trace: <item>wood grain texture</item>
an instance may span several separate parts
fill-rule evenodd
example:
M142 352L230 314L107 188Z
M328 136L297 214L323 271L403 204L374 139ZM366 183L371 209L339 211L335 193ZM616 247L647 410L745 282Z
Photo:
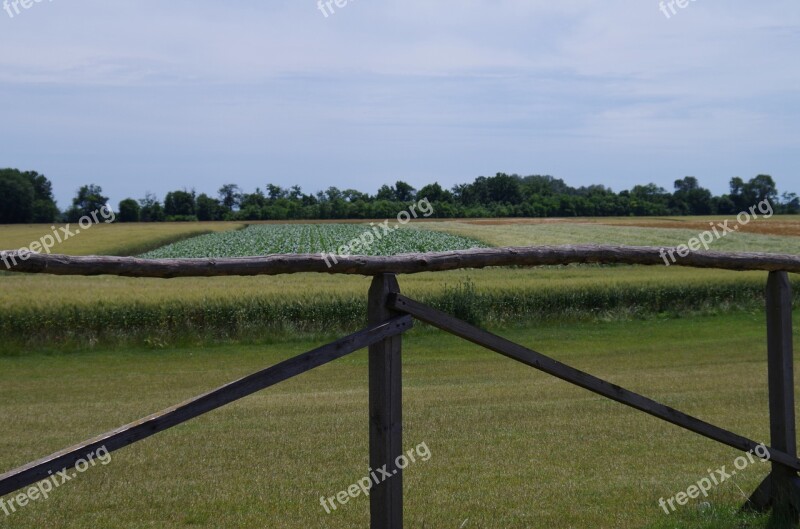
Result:
M308 272L373 276L385 273L408 274L470 268L475 269L496 266L526 266L561 265L581 263L657 265L666 266L661 247L577 245L570 246L509 247L409 254L384 257L354 256L338 258L338 264L327 265L321 254L288 254L226 259L169 259L153 260L130 257L80 256L29 254L25 260L16 252L0 252L0 257L11 266L0 265L0 270L6 269L16 272L62 275L109 275L158 278L273 275ZM800 255L751 253L693 252L684 257L677 257L673 266L725 269L739 271L756 270L800 273Z
M396 463L396 458L403 454L402 435L402 368L401 361L402 335L397 334L369 346L369 426L370 466L373 470L383 468L392 476L373 486L370 492L370 529L403 529L403 471ZM396 277L392 273L375 276L369 289L368 320L372 326L399 316L386 305L389 295L400 292Z

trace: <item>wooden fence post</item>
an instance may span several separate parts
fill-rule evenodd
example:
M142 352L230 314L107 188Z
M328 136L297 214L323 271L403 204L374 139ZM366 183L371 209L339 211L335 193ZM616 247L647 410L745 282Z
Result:
M370 427L370 465L373 473L380 478L384 475L377 469L382 469L391 475L377 484L373 483L370 498L371 529L402 529L403 524L402 499L402 470L395 465L396 458L403 453L402 440L402 411L401 334L382 340L369 347L369 405ZM398 314L386 307L389 294L399 292L399 287L395 274L382 274L374 277L369 291L368 306L369 323L382 322Z
M768 361L769 405L771 446L792 456L797 456L793 361L792 314L792 291L787 272L770 272L766 290L766 306ZM773 461L771 471L750 498L746 506L757 510L764 511L771 507L779 523L786 522L793 526L797 522L800 511L800 480L794 470Z
M793 456L797 456L793 362L792 313L792 292L787 272L771 272L767 283L766 300L770 424L771 445L776 449L781 450ZM794 470L773 462L771 474L771 489L770 494L773 511L780 517L797 521L798 513L792 502L798 474Z

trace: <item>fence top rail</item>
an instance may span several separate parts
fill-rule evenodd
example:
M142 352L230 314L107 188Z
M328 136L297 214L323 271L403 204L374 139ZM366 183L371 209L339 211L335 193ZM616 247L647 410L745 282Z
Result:
M343 257L319 254L280 254L240 258L164 259L144 259L131 257L51 255L13 252L0 252L1 269L23 273L94 276L99 275L158 278L274 275L308 272L372 276L384 273L407 274L499 266L531 266L581 264L608 264L667 265L740 271L756 270L800 273L800 255L753 253L691 252L681 257L674 248L626 246L570 245L562 246L509 247L425 253L404 254L386 257L356 256Z

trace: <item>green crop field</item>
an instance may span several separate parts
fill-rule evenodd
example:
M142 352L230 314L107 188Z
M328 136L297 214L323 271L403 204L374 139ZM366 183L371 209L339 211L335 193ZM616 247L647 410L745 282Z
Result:
M476 240L439 231L404 228L393 226L382 227L378 224L310 224L252 225L243 230L219 232L173 243L144 254L148 258L202 258L241 257L257 255L303 253L334 253L341 247L355 241L359 242L358 255L392 255L404 253L458 250L486 246Z

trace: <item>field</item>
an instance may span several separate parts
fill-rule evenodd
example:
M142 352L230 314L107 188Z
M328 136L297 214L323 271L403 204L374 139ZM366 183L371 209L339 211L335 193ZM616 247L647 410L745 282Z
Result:
M254 225L242 230L219 232L173 243L144 254L148 258L176 258L187 257L196 258L245 257L255 255L290 253L336 253L338 248L354 240L360 243L358 255L393 255L401 253L426 252L467 249L486 246L469 237L457 236L441 231L419 230L389 226L382 228L377 224L310 224Z
M0 332L6 339L0 343L0 354L17 354L46 343L58 350L125 342L144 344L192 343L200 334L204 340L252 339L265 330L275 335L356 328L364 312L368 281L364 278L309 274L275 277L156 280L109 277L55 277L0 273ZM475 315L488 324L511 324L552 319L600 318L623 319L659 314L685 315L735 307L742 311L760 308L765 274L698 270L676 267L572 266L529 269L509 268L412 275L400 278L403 291L437 305ZM671 246L684 243L697 231L630 226L632 219L513 219L442 221L417 222L386 239L397 249L404 249L393 236L443 234L449 241L452 234L492 246L537 244L616 243ZM75 254L110 253L124 245L145 246L166 236L178 237L199 228L219 233L168 245L162 252L183 248L180 255L193 255L186 249L199 246L208 251L202 240L242 242L221 244L216 253L230 255L268 251L268 246L244 251L249 234L288 233L298 229L308 234L333 230L327 222L315 228L263 222L242 231L239 224L211 223L197 225L101 225L56 249ZM715 243L714 249L725 249L797 253L800 237L746 232L733 234ZM38 228L0 226L0 247L13 248L34 237ZM331 251L371 226L366 222L359 226L336 223L346 236L321 247ZM759 222L782 229L800 224L794 217L776 217ZM406 251L413 251L414 238L406 240ZM467 306L451 307L454 297ZM652 219L654 224L681 220ZM154 229L150 241L143 235ZM641 225L650 219L634 219ZM709 223L692 218L693 223Z
M668 517L656 504L697 481L708 469L732 464L737 452L600 398L441 333L418 328L405 342L405 445L411 448L425 441L432 455L428 462L417 462L406 470L406 527L533 528L699 528L698 517L720 529L735 526L714 520L743 502L741 491L753 490L767 470L760 462L713 490L708 500L715 510L700 515L697 500ZM111 464L94 468L57 490L49 500L37 502L4 521L4 527L136 528L192 526L206 528L366 527L368 500L358 497L328 516L319 504L320 495L333 495L363 475L367 467L366 354L358 353L114 454ZM178 348L160 352L144 348L100 349L75 356L58 355L0 359L0 410L7 426L0 434L0 467L9 468L167 406L319 344L321 340L288 340L279 344ZM545 325L504 330L504 335L588 371L760 440L768 437L763 314L736 314L692 319Z
M767 521L733 514L767 472L767 465L754 465L712 491L705 507L698 499L667 517L657 504L706 476L707 469L730 465L739 453L616 404L419 324L404 340L404 443L409 449L425 441L433 456L406 470L406 526L432 528L558 528L764 529ZM363 324L368 278L308 274L274 277L153 280L107 277L50 277L0 272L0 409L6 426L0 433L0 472L148 414L333 339ZM768 439L763 291L766 274L687 269L678 267L569 266L528 269L507 268L400 276L404 292L591 373L758 440ZM362 477L367 466L366 355L360 352L114 454L110 465L94 467L50 496L0 520L0 527L138 528L155 527L301 527L346 528L367 526L369 501L358 497L328 516L318 498L330 496ZM57 250L77 254L138 254L178 240L160 251L178 255L244 255L286 250L333 251L370 225L260 223L250 227L225 223L156 225L100 225ZM534 220L479 219L420 223L394 233L382 252L400 251L421 240L494 246L593 243L675 246L696 235L710 219L608 219ZM800 253L799 218L774 217L717 241L712 249ZM36 227L0 227L0 248L16 248L39 237ZM800 313L794 311L795 337L800 336ZM796 306L800 301L800 284L794 279ZM215 233L181 241L197 231Z
M96 224L78 235L69 236L53 249L53 253L72 255L136 255L184 239L218 231L225 231L243 228L244 224L211 222L186 223ZM0 226L0 248L4 250L13 250L28 246L35 241L60 229L65 225L52 226L40 224ZM74 224L69 231L75 232Z

